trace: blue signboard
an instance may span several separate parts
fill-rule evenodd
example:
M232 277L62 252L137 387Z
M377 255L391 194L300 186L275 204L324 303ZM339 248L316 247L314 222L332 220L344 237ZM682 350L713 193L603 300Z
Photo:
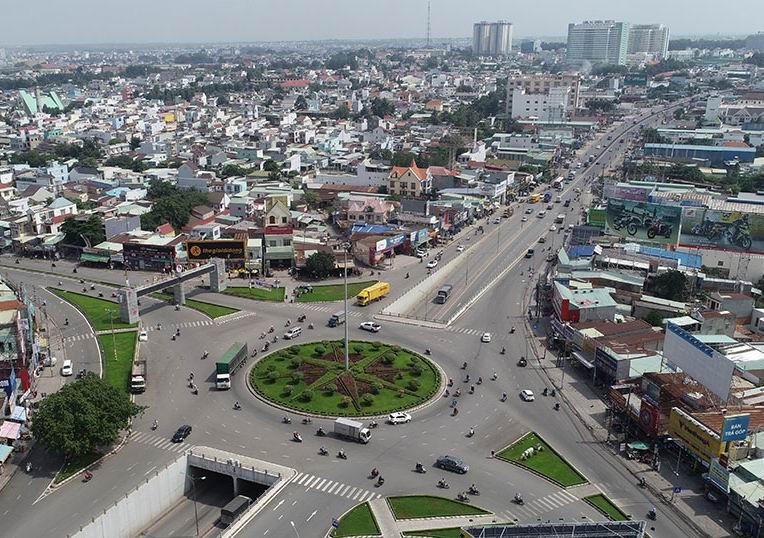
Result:
M750 414L740 415L726 416L723 422L721 436L721 441L729 441L742 440L747 437L750 418Z

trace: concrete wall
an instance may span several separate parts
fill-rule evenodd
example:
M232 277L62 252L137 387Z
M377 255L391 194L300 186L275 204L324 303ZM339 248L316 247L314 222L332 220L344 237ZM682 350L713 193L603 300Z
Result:
M162 515L179 501L185 492L186 480L187 457L184 455L157 473L113 505L100 516L80 529L73 537L78 538L130 538L137 535L144 528Z
M408 290L401 296L383 310L381 314L396 316L406 317L406 313L415 305L420 303L424 300L433 301L437 289L447 283L451 283L453 275L458 267L457 261L460 257L456 257L431 275L427 277Z

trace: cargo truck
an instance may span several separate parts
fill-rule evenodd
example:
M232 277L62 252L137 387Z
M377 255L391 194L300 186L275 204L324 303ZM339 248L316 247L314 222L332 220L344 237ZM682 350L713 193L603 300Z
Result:
M336 327L346 322L344 309L343 311L339 311L335 313L329 318L328 323L328 327Z
M226 390L231 388L231 377L236 371L245 361L248 355L247 345L244 343L235 342L216 363L216 388L219 390Z
M132 365L130 387L131 393L143 393L146 388L146 379L147 365L145 359L136 359Z
M360 291L357 296L357 304L361 306L365 306L374 301L380 300L389 294L391 288L389 283L385 282L378 282Z
M334 423L334 434L337 436L342 437L361 443L365 444L369 442L371 436L371 432L368 428L364 427L363 423L344 418L337 418Z

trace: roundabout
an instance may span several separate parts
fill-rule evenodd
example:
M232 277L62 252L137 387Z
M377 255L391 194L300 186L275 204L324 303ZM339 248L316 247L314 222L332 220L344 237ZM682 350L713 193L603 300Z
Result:
M442 379L439 369L429 359L399 346L376 342L351 340L349 347L349 370L345 369L343 340L335 341L320 341L295 345L276 351L258 361L250 371L248 379L250 387L258 396L279 407L310 415L342 417L379 416L420 406L437 395Z

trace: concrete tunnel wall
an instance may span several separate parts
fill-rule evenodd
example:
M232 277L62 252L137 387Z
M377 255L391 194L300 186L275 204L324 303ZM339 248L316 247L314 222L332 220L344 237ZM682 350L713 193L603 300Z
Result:
M187 456L185 455L169 465L119 500L110 508L106 509L102 514L83 527L73 537L78 538L130 538L139 534L141 530L154 521L175 505L184 494L186 487Z
M456 271L457 267L456 261L460 258L456 257L431 275L425 278L414 286L406 291L397 299L392 303L382 310L382 314L396 316L401 316L406 317L406 313L415 305L420 303L424 300L431 301L435 298L435 291L447 283L453 283L451 278ZM429 318L428 321L435 321L435 318Z

